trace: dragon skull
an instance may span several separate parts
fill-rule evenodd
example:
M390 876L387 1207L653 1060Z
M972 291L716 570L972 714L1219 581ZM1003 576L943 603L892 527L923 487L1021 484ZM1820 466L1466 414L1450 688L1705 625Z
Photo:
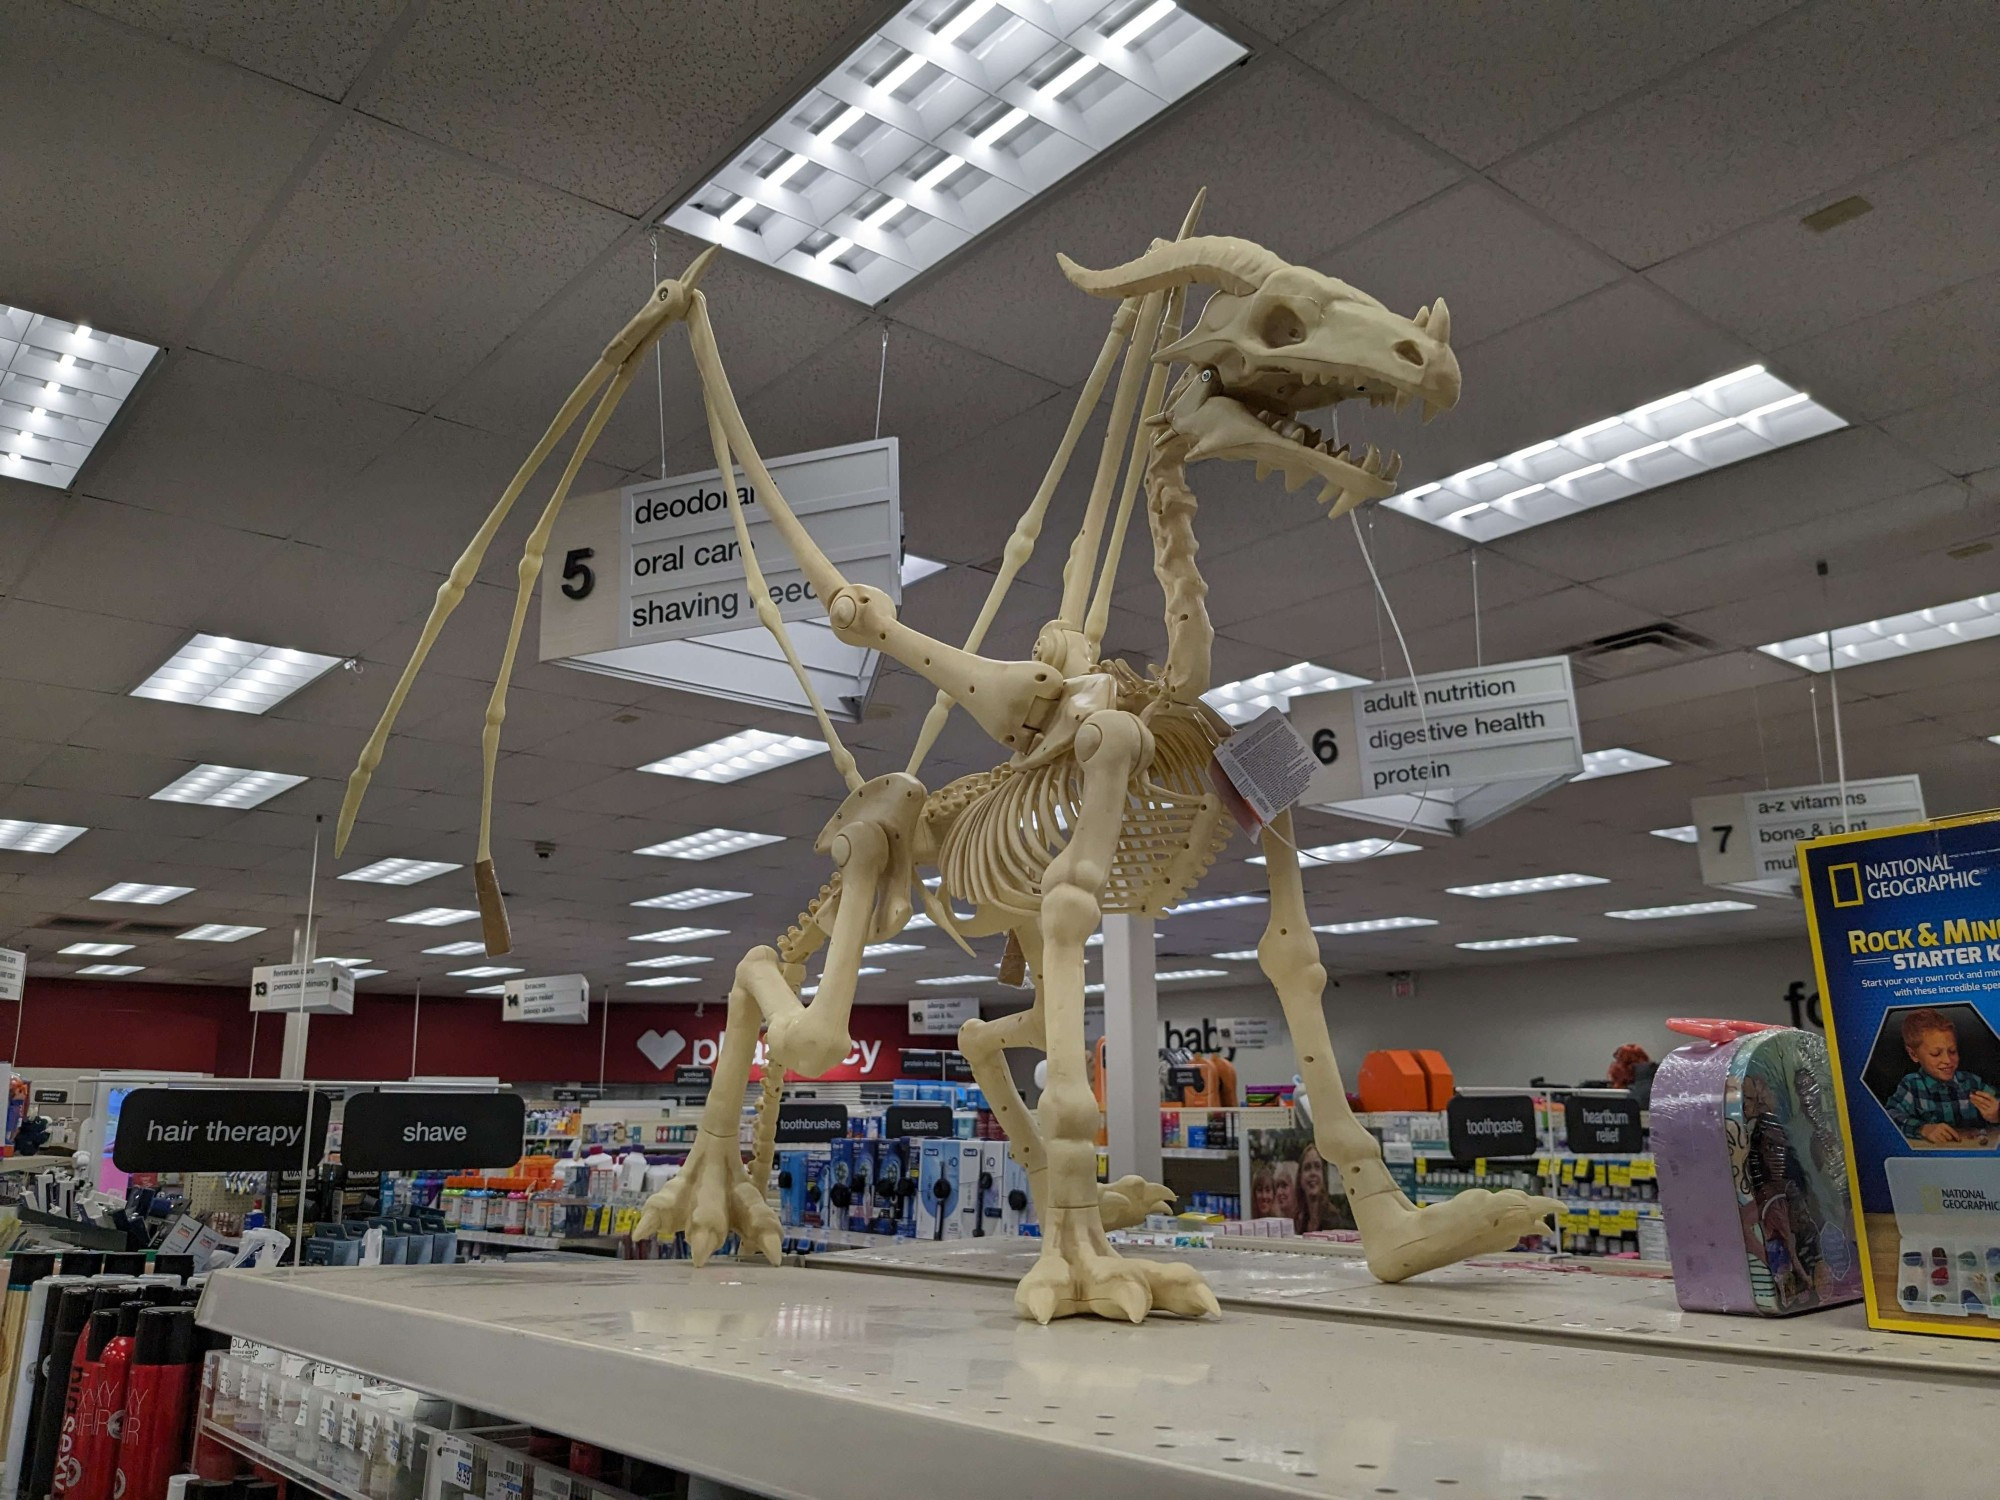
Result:
M1126 297L1197 282L1218 286L1191 332L1154 356L1158 362L1184 362L1190 367L1159 419L1162 441L1185 441L1188 462L1212 458L1254 462L1260 479L1279 469L1291 491L1314 479L1322 481L1321 503L1334 499L1333 515L1394 494L1402 457L1369 444L1361 455L1297 421L1300 414L1358 399L1399 411L1421 401L1425 421L1457 403L1461 375L1449 341L1451 316L1442 298L1406 319L1345 282L1287 262L1262 247L1241 239L1207 236L1157 243L1145 256L1106 271L1091 271L1058 257L1071 283L1097 296Z

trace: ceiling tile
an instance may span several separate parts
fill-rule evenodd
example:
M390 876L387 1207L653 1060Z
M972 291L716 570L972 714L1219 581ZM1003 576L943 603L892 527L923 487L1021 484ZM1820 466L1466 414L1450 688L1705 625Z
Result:
M2000 193L1965 192L1967 184L2000 182L2000 128L1988 128L1876 174L1827 190L1830 202L1858 193L1874 206L1871 212L1820 234L1804 227L1794 206L1752 227L1656 266L1648 273L1655 282L1763 348L1783 346L2000 269Z
M0 676L116 694L128 693L185 641L188 631L15 599L0 605Z
M1085 379L1116 307L1068 287L1055 260L1059 251L1093 269L1121 263L1142 254L1152 236L1172 236L1200 187L1210 188L1200 232L1249 237L1296 261L1340 244L1449 185L1458 174L1385 126L1308 68L1279 53L1239 67L1124 148L1086 169L1074 185L892 304L895 318L1067 385ZM1298 122L1307 120L1315 139L1339 143L1323 160L1299 150Z
M272 82L189 54L72 6L9 6L0 35L0 119L8 146L0 155L0 265L0 299L158 343L169 342L227 266L325 122L331 107Z
M1944 401L2000 376L2000 273L1964 283L1849 324L1781 351L1776 362L1805 380L1823 401L1848 416L1878 417Z
M5 595L16 581L25 575L43 542L70 504L64 495L45 486L0 477L0 597Z
M1994 381L1884 420L1883 429L1941 467L1957 475L1968 475L2000 465L2000 381Z
M338 393L254 366L185 350L173 351L99 449L81 482L87 493L154 510L276 536L288 535L387 449L416 420L407 411Z
M258 0L81 0L88 8L193 49L333 99L339 99L404 6L404 0L317 0L311 5L273 6Z
M584 6L434 6L425 12L363 101L370 113L632 216L640 215L705 167L752 123L816 73L824 55L860 21L884 14L882 0L825 0L807 7L776 0L751 0L720 8L694 0Z
M2000 32L1983 0L1833 0L1794 11L1735 46L1718 51L1657 88L1630 98L1496 171L1504 184L1634 267L1648 266L1862 174L1917 153L2000 117L2000 94L1990 84L2000 66ZM1705 33L1677 7L1659 12L1660 24L1676 32Z
M1701 0L1665 7L1639 0L1596 0L1551 4L1543 0L1500 0L1471 13L1449 5L1406 5L1394 0L1362 0L1289 44L1290 50L1468 163L1483 167L1700 55L1788 8L1795 0Z
M245 586L280 545L275 539L107 501L79 498L49 535L32 573L18 588L19 598L61 606L86 601L112 615L195 629L212 612L218 600ZM195 588L188 570L198 568L201 581ZM273 642L306 648L305 642Z
M525 318L607 248L630 224L613 213L483 166L378 122L357 116L344 125L296 190L195 338L204 349L417 410L428 407Z

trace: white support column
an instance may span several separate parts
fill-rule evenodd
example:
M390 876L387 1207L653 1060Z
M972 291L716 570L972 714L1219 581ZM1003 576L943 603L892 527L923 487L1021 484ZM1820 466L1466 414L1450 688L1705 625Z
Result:
M1103 973L1107 1084L1105 1092L1110 1179L1133 1173L1158 1182L1162 1171L1160 1142L1159 1037L1153 922L1149 917L1112 913L1104 918Z

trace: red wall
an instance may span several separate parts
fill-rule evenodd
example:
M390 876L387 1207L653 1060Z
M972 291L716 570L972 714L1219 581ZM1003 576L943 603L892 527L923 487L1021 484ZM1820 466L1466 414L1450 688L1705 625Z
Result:
M500 1077L503 1081L596 1082L603 1048L603 1077L606 1082L657 1083L671 1078L674 1066L711 1062L726 1014L723 1004L624 1003L611 1007L607 1029L603 1004L593 1005L588 1025L503 1023L498 997L425 999L416 1010L408 997L363 995L352 1016L316 1016L311 1021L307 1076L330 1079L402 1079L411 1075L413 1014L418 1024L415 1073ZM32 1079L35 1069L145 1068L244 1076L250 1060L252 1022L246 990L234 987L136 984L29 978L24 1006L0 1002L0 1050L21 1026L14 1066ZM893 1080L904 1046L936 1046L949 1039L910 1036L903 1006L857 1006L851 1016L852 1060L825 1076L838 1079ZM266 1014L256 1024L256 1076L276 1076L281 1052L283 1017ZM649 1032L683 1043L660 1070L638 1048L639 1037Z

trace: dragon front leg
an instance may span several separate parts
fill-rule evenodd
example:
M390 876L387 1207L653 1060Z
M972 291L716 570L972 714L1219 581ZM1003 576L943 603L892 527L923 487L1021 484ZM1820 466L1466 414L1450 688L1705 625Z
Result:
M1389 1176L1378 1142L1353 1116L1333 1051L1321 998L1326 979L1306 907L1289 812L1266 827L1262 840L1270 883L1269 921L1258 948L1260 966L1277 991L1298 1056L1311 1110L1316 1145L1324 1159L1337 1167L1361 1236L1368 1265L1377 1278L1392 1282L1472 1256L1504 1250L1546 1228L1545 1219L1563 1208L1559 1201L1515 1191L1464 1191L1445 1203L1423 1207L1412 1204Z

